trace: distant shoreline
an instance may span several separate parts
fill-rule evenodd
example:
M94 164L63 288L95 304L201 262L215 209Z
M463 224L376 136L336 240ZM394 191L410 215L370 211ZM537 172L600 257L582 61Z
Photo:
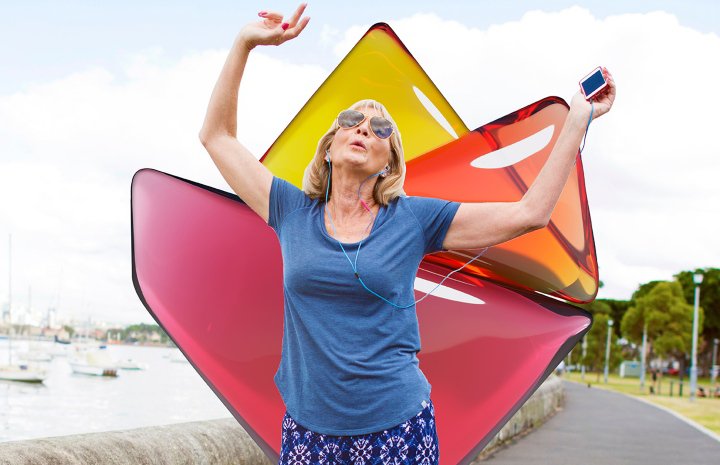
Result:
M172 348L176 348L176 346L165 343L153 342L138 342L110 341L106 341L91 339L80 339L76 340L71 340L69 345L80 343L89 342L100 344L111 345L134 346L149 347ZM41 341L48 342L55 342L53 337L23 337L13 336L13 342L18 342L22 341L33 342ZM0 340L7 340L9 339L8 335L0 334Z

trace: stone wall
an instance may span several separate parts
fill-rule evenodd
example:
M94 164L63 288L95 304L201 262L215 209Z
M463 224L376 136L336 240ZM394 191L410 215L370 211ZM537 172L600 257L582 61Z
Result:
M0 465L165 465L227 465L234 464L257 465L274 465L233 417L228 419L203 421L119 431L66 436L0 443ZM560 408L565 400L561 380L552 374L510 420L484 450L476 461L480 461L491 452L506 443L509 439L540 425Z

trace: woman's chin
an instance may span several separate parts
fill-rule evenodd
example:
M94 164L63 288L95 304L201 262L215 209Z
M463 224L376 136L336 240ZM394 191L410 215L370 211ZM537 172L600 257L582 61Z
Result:
M362 151L353 151L347 154L345 158L348 167L358 168L364 166L368 160L367 153Z

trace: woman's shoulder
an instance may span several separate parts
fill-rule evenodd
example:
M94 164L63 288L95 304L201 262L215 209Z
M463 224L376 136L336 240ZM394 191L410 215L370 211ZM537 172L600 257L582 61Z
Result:
M297 211L311 208L318 205L318 200L310 197L302 190L293 184L281 178L274 176L271 186L270 197L270 212L268 224L272 227L278 229L286 217Z
M300 188L294 184L282 178L273 175L273 180L271 186L271 194L273 190L277 195L281 195L287 197L291 197L297 200L306 201L309 203L317 202L318 199L314 199L312 198Z
M405 196L400 196L395 199L399 205L404 205L413 210L422 209L431 209L442 208L448 204L455 203L451 201L432 197L403 195Z

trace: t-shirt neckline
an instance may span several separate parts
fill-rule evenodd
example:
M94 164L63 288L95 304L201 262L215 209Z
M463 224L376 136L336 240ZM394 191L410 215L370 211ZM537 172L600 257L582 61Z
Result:
M381 205L375 218L369 234L364 238L359 241L351 243L342 242L330 235L326 228L324 219L325 215L325 210L326 202L320 202L320 214L318 215L318 219L321 232L326 238L335 243L339 242L345 247L351 247L356 246L365 241L372 235L379 225L381 216L384 216L384 213L387 207L386 205Z

